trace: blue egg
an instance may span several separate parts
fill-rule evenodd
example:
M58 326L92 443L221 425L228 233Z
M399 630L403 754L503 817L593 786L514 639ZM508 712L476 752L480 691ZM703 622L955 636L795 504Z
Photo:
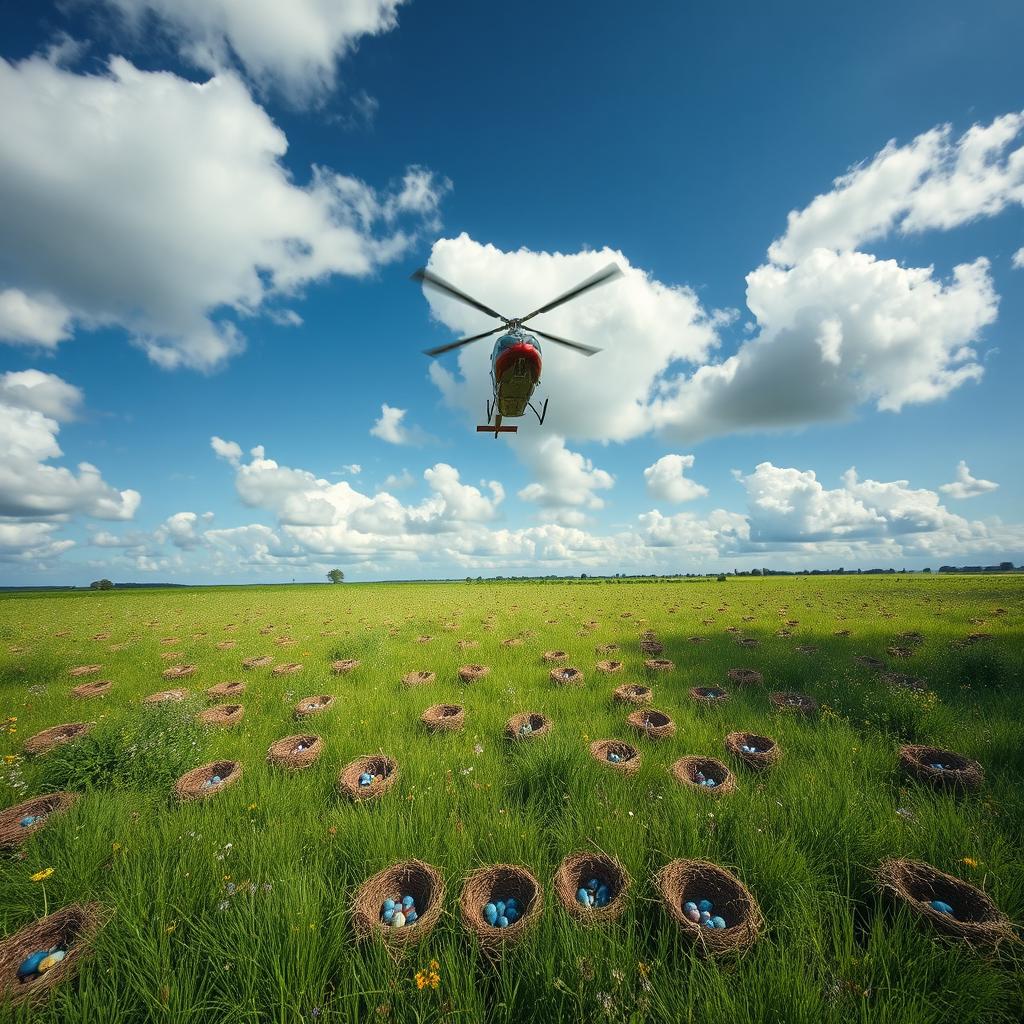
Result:
M939 900L934 900L929 904L933 909L941 913L952 915L954 912L952 907L946 902Z
M500 916L505 913L506 906L505 901L499 900L495 904L498 915Z
M701 915L695 906L693 909L685 912L685 915L689 921L696 923L700 923Z
M519 901L514 897L510 897L505 901L506 913L510 910L520 910Z
M507 907L505 916L510 924L514 923L521 915L517 909Z
M405 921L407 925L415 922L418 918L418 913L413 909L409 909L405 915Z
M720 915L716 915L712 917L712 921L715 927L719 929L723 929L727 926L724 920Z
M504 915L499 915L497 919L497 927L502 928L507 928L509 925L509 919Z
M706 921L702 923L704 928L710 929L714 929L716 926L711 918Z
M713 903L707 899L701 899L697 904L697 909L702 913L710 912L713 908Z
M383 912L382 918L384 922L390 924L392 921L396 912L396 908L392 908Z
M493 903L490 903L485 906L483 913L484 917L488 924L495 926L498 916L497 909Z
M26 816L21 819L19 823L20 827L28 827L35 823L37 819L35 816Z
M699 923L704 924L710 920L711 916L709 912L705 911L699 911Z
M402 906L405 910L413 906L415 901L412 896L407 895L402 898Z
M599 886L599 879L593 878L587 882L587 888L592 890L596 890Z
M18 977L25 978L37 972L38 966L49 954L49 950L41 950L33 953L24 960L18 968L17 973Z
M214 775L211 780L212 784L217 784L221 782L222 781L220 776L218 775Z
M577 901L584 906L589 906L589 894L585 888L580 888L577 893Z
M394 910L396 905L395 901L389 898L383 902L383 909L385 912Z
M693 910L697 910L697 904L692 901L686 901L683 906L684 913L688 913Z

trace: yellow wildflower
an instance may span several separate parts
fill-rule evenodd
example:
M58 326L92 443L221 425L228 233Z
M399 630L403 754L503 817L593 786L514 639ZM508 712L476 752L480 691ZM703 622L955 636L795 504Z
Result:
M54 872L54 867L48 867L32 875L30 880L37 882L47 880Z
M976 868L978 866L978 862L976 859L969 857L962 858L962 863L972 868Z

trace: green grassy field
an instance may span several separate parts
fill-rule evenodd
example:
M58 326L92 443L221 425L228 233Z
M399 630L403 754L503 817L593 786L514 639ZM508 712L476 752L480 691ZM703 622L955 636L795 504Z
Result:
M0 1007L0 1020L79 1021L801 1021L1018 1022L1024 1013L1024 961L1015 942L986 954L943 940L875 892L872 871L885 856L916 857L983 887L1013 921L1024 921L1024 643L1024 577L924 579L898 576L635 583L425 584L146 591L0 597L0 720L11 718L1 739L0 807L60 788L84 793L75 805L0 860L0 935L70 902L99 901L110 915L78 973L35 1009ZM706 858L734 870L758 899L767 924L758 942L740 958L712 961L693 955L659 906L650 877L676 857ZM436 865L447 882L446 913L420 946L394 957L377 942L354 943L349 898L364 879L397 860L414 857ZM459 922L461 879L482 864L526 865L544 886L544 912L522 943L491 964ZM625 913L615 925L581 928L556 903L550 880L563 856L592 848L614 854L633 877ZM735 764L737 791L719 798L679 786L666 769L681 754L725 755L723 736L735 728L773 735L785 753L777 767L759 776ZM913 784L896 769L900 742L931 742L979 760L987 775L980 793L959 799ZM400 781L377 802L356 806L338 795L336 776L354 756L382 751L400 763ZM610 693L621 682L647 682L679 731L664 743L634 738ZM170 795L180 773L218 757L242 761L242 780L204 802L179 806ZM264 761L270 742L307 729L323 736L325 752L309 770L287 774ZM229 731L196 725L209 685L244 679L244 721ZM90 736L36 759L22 756L23 741L45 727L78 720L96 722ZM640 773L626 778L588 756L589 739L631 739L643 752ZM439 701L465 705L467 728L459 735L428 735L417 720L424 708ZM504 721L518 711L542 711L555 721L551 736L525 744L503 740ZM72 698L70 667L97 662L114 686L107 697ZM928 682L923 695L891 688L853 656L869 654ZM819 700L822 714L807 720L769 710L770 690L798 690ZM586 676L583 688L554 687L540 654L561 647ZM657 632L675 671L646 674L637 639L645 628ZM265 654L304 665L295 676L241 670L242 658ZM733 696L722 708L699 708L686 691L698 684L727 685ZM336 694L334 708L299 725L291 714L300 697ZM174 685L190 687L189 701L171 708L142 707L141 697ZM596 673L597 645L618 643L625 670L611 677ZM734 666L759 669L766 684L738 690L725 677ZM886 651L905 630L925 637L906 659ZM455 671L469 661L491 666L489 677L463 686ZM160 678L163 668L193 662L198 673L175 685ZM437 672L436 683L409 690L400 679L417 668ZM362 660L349 676L331 675L329 661L344 656ZM414 977L433 960L439 981L420 989ZM740 635L761 641L754 650L736 646Z

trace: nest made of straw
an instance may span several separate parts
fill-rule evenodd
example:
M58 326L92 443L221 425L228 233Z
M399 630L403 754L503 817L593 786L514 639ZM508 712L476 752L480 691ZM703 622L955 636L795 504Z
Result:
M361 664L359 659L350 658L334 660L330 664L331 672L337 675L342 675L351 672Z
M142 704L159 704L184 701L189 695L189 691L183 687L162 691L149 695L142 700Z
M674 670L674 664L670 659L655 658L645 660L644 665L647 670L651 672L665 672Z
M273 663L273 657L267 655L263 656L255 656L244 659L241 664L243 669L251 670L259 668L267 667Z
M611 654L617 652L620 648L619 644L615 643L605 643L607 644L598 645L595 649L595 653L600 654Z
M921 693L926 692L928 688L927 683L923 678L917 677L904 673L894 671L881 674L881 680L887 685L896 689L905 689L914 692Z
M550 650L544 652L542 656L542 660L547 663L560 663L565 661L568 656L567 652L560 650Z
M543 893L539 882L529 870L515 865L499 864L478 869L465 880L460 900L460 915L465 928L476 936L482 949L489 954L498 951L505 943L518 941L541 914L543 907ZM489 903L507 899L514 896L521 908L521 917L504 929L489 925L483 915L484 907Z
M178 799L182 801L200 800L214 795L235 784L242 776L242 763L231 760L218 760L196 768L182 775L175 783L174 792ZM220 776L220 782L209 786L204 784L216 776Z
M31 835L43 827L51 816L68 810L78 798L79 794L70 792L58 792L33 798L0 811L0 849L18 847ZM24 827L18 823L27 817L39 819Z
M299 770L309 767L318 759L323 749L323 743L320 737L314 734L298 734L286 737L271 744L268 749L267 758L268 763L291 770Z
M698 756L684 756L675 761L670 767L671 774L679 783L689 788L717 796L729 794L736 790L736 778L729 768L722 762L714 758ZM708 778L714 778L717 784L712 787L701 784L696 778L698 772Z
M653 657L661 654L664 650L664 646L660 641L654 640L642 640L639 645L641 653L649 657Z
M222 704L207 709L198 713L197 719L201 724L225 728L230 728L240 723L244 715L244 707L239 704Z
M324 694L305 698L301 700L295 705L294 712L295 717L299 719L328 710L335 702L335 696Z
M781 749L773 738L748 732L735 731L729 733L725 738L725 745L726 751L740 760L749 767L759 770L763 770L777 763L781 756ZM743 746L752 747L756 749L755 753L744 751Z
M162 677L169 680L174 680L191 676L197 671L197 667L193 664L174 665L162 672Z
M246 684L241 681L229 681L214 685L206 690L207 696L212 699L229 699L241 696L246 690Z
M376 935L390 943L406 945L424 938L436 924L443 911L445 887L442 877L436 868L422 861L414 859L397 863L383 870L362 884L356 892L352 902L352 920L357 939L364 940ZM391 898L399 902L405 894L413 897L418 918L413 924L395 928L381 921L382 907L385 900Z
M1014 935L1013 925L984 891L963 880L947 874L924 862L898 858L885 860L878 867L876 877L881 889L889 894L898 905L902 904L941 933L977 945L992 946ZM954 911L952 915L940 912L929 906L933 900L940 900L950 905Z
M716 956L742 951L754 942L763 924L761 911L753 895L733 873L709 861L680 859L669 862L655 877L655 885L672 920L677 924L684 939L705 955ZM683 909L685 902L697 903L703 899L711 900L715 913L726 920L725 929L709 929L689 920Z
M408 673L401 680L406 687L413 687L430 684L436 680L436 675L433 671L421 670Z
M78 677L95 674L101 670L103 666L99 664L91 664L74 667L69 670L69 675L73 677Z
M98 680L85 683L72 688L71 693L74 696L82 699L106 695L111 690L113 685L112 681L106 680Z
M603 660L598 662L595 667L597 671L603 674L612 674L620 672L623 667L623 662L614 660Z
M338 789L347 797L356 802L373 800L381 796L394 785L400 775L397 761L383 755L366 755L356 759L343 768L338 779ZM359 785L359 778L365 773L375 777L368 785L363 786Z
M747 668L730 668L727 673L727 678L732 682L739 686L752 685L761 685L763 682L763 677L761 673L755 670Z
M708 686L690 687L689 694L690 697L699 702L708 705L714 705L726 702L730 697L729 692L720 687Z
M622 864L613 857L603 853L579 852L567 856L561 863L554 876L553 885L556 896L570 916L582 923L604 923L617 919L625 909L627 893L631 879ZM601 884L608 885L609 901L604 907L582 905L577 898L579 890L595 879Z
M578 668L566 666L550 670L549 677L554 684L560 686L566 685L581 686L584 682L584 675Z
M818 710L818 703L812 697L792 691L779 691L769 694L769 701L776 710L795 712L807 716L815 714Z
M880 671L886 668L886 662L872 656L855 655L853 659L857 664L874 671Z
M272 676L281 676L295 674L302 670L303 665L299 663L282 663L272 668Z
M641 763L641 756L639 750L628 743L614 739L595 740L589 744L589 751L592 757L603 765L628 775L634 774L639 770ZM611 752L618 755L620 760L616 762L609 760L608 756Z
M32 923L0 942L0 1001L8 999L14 1004L41 997L62 981L72 978L82 957L87 954L90 942L103 923L102 908L97 904L71 904ZM54 947L63 949L67 952L62 960L43 974L36 974L24 981L17 977L18 966L33 952Z
M477 664L470 664L459 667L458 671L458 675L461 681L465 683L469 683L487 676L491 671L488 666Z
M554 726L551 719L539 713L533 712L515 714L506 722L505 733L506 738L513 740L522 740L538 738L548 735ZM522 732L523 725L530 725L530 731Z
M636 731L651 740L658 740L672 738L676 733L676 725L668 715L660 711L649 709L633 711L627 718L627 723Z
M465 719L464 709L461 705L447 704L437 704L426 709L420 716L420 720L429 732L454 732L463 730Z
M984 770L980 763L955 752L926 745L907 744L899 748L899 761L904 770L920 781L936 788L963 792L977 790L984 783ZM936 763L943 765L941 769L931 768Z
M639 684L623 684L613 690L612 697L615 702L642 705L649 704L653 698L652 688Z
M91 730L93 723L67 723L46 729L27 739L24 744L24 753L31 755L41 755L46 753L63 743L69 742L81 737Z

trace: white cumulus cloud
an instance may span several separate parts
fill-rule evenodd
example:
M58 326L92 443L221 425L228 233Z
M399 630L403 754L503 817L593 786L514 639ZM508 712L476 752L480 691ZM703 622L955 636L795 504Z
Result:
M708 495L708 488L685 476L685 471L693 467L695 460L694 455L667 454L645 469L644 474L648 494L657 500L682 503Z
M373 436L391 444L418 446L429 442L433 439L419 427L414 425L410 426L406 421L407 410L391 406L384 402L381 407L381 414L371 427L369 433Z
M965 460L959 460L956 471L956 479L952 482L940 485L939 490L954 499L966 499L997 490L999 485L995 482L973 477Z

